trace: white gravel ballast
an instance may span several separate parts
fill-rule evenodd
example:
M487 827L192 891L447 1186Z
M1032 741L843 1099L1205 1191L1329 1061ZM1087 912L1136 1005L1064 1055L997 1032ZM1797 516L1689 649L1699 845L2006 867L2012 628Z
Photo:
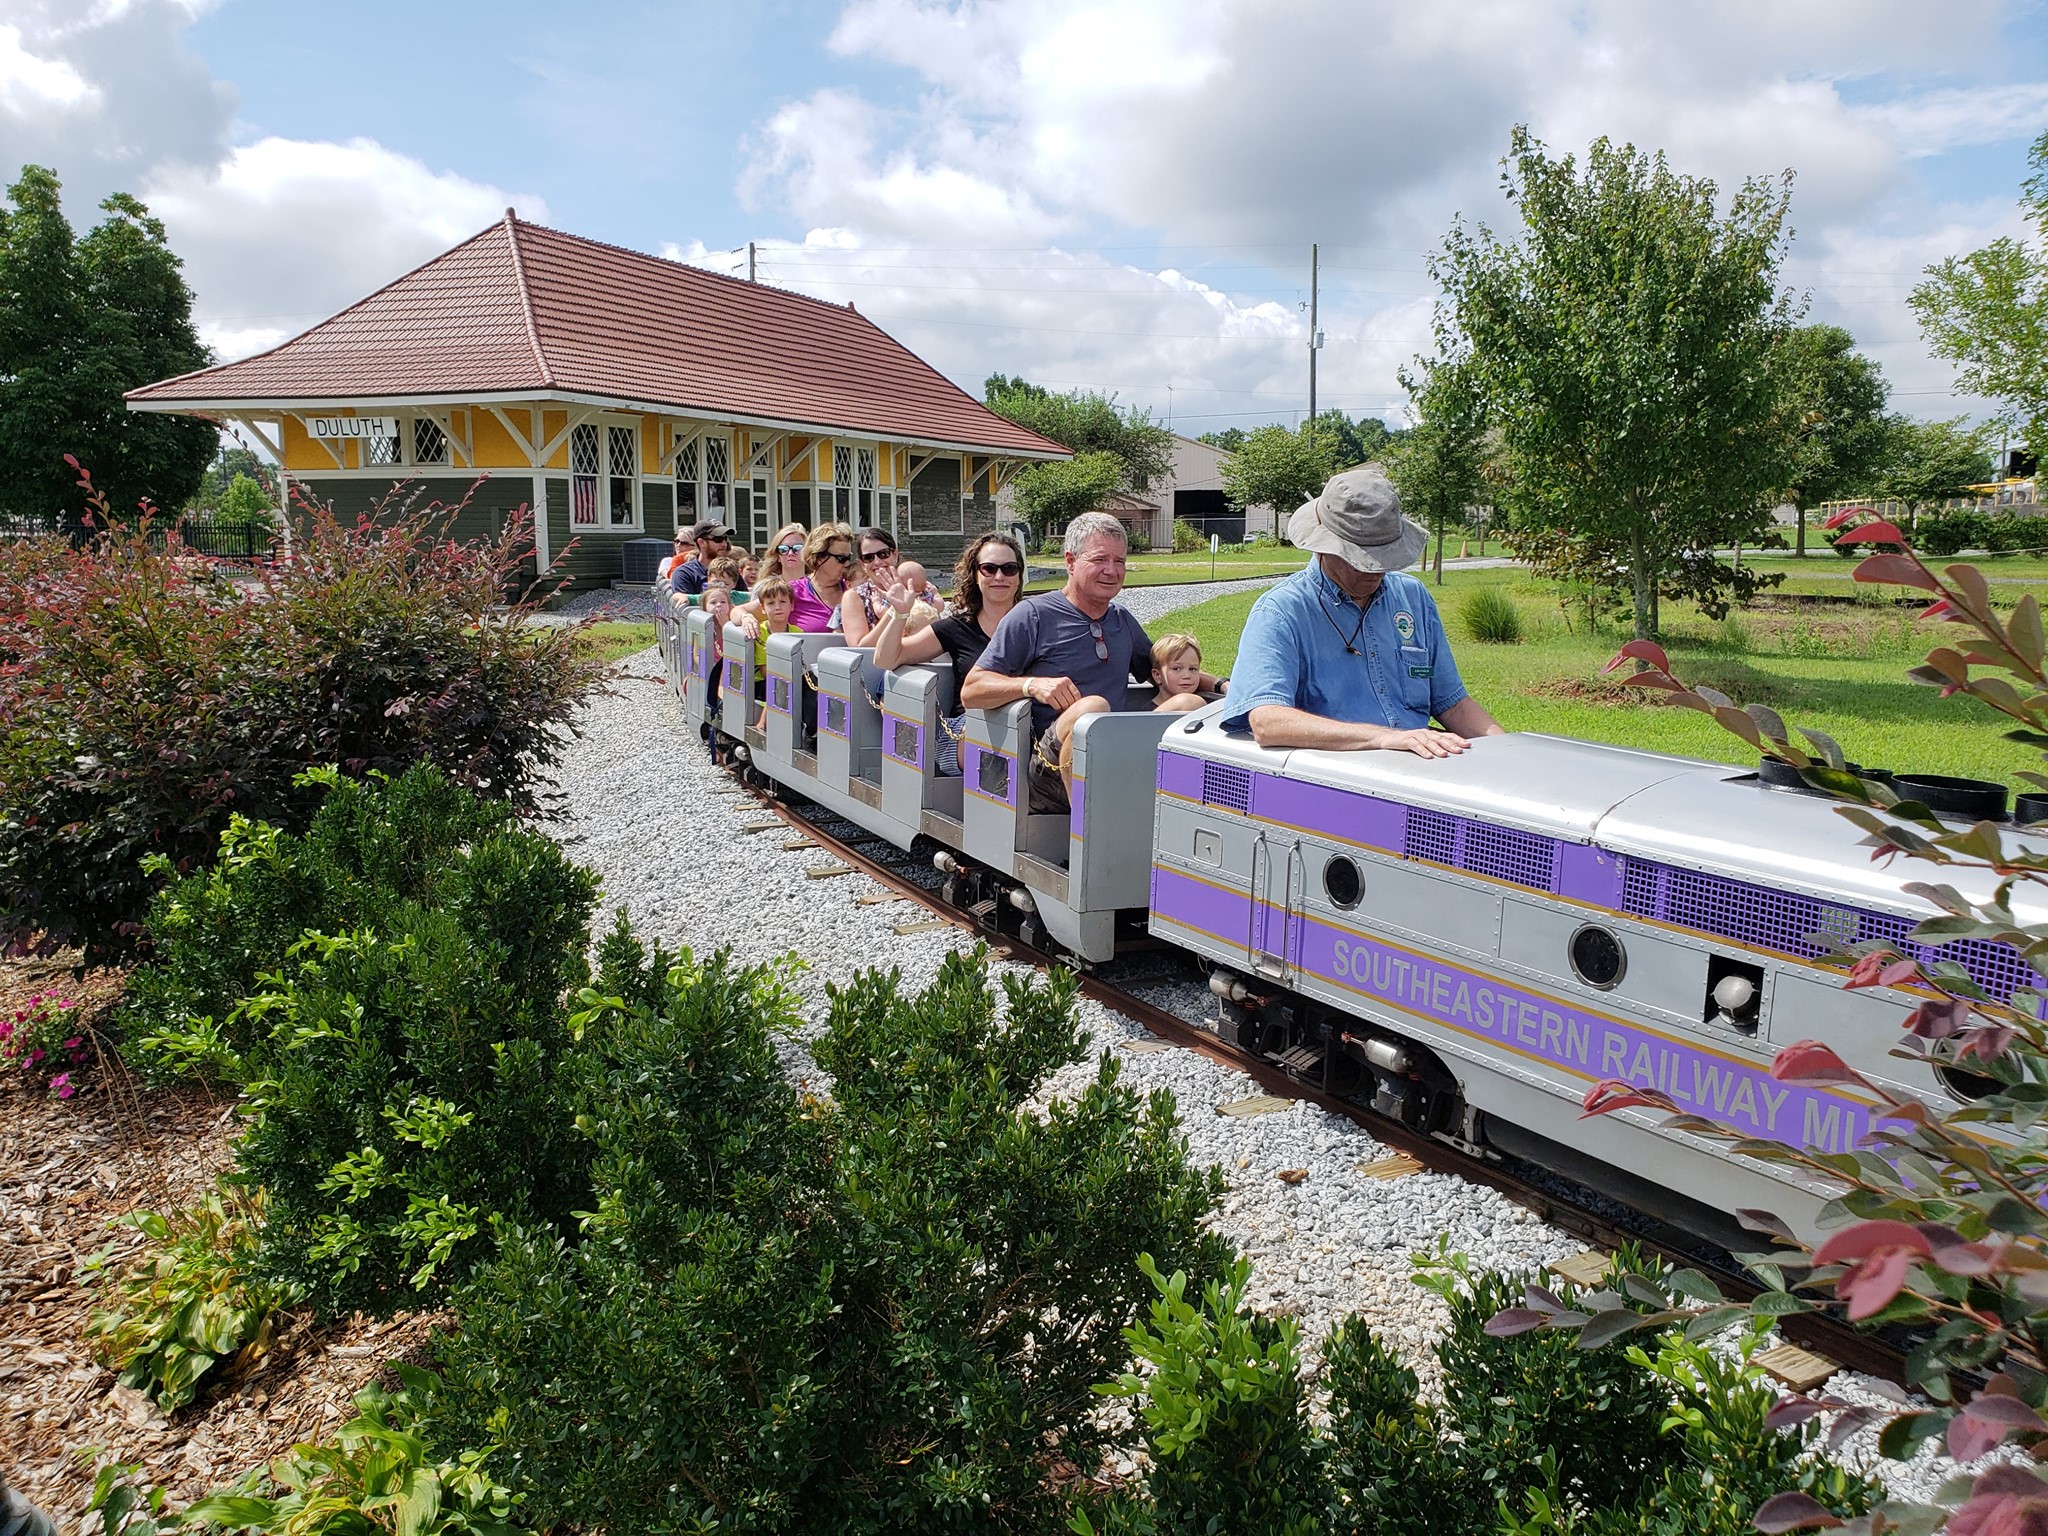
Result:
M765 816L687 729L651 649L616 664L611 691L588 703L555 771L568 808L551 830L603 883L601 930L622 909L640 937L707 952L728 947L744 963L770 962L794 951L806 965L797 979L811 1029L823 1025L826 983L876 965L896 967L913 990L933 980L943 956L974 944L971 933L951 926L906 934L894 930L919 909L902 902L858 902L879 889L863 876L810 880L803 871L830 861L820 848L784 849L784 831L740 832ZM1427 1171L1384 1180L1360 1172L1388 1151L1352 1121L1303 1102L1241 1118L1218 1111L1264 1091L1251 1078L1191 1051L1163 1048L1137 1024L1084 997L1078 1006L1095 1051L1117 1051L1125 1080L1142 1093L1162 1087L1174 1094L1195 1161L1222 1169L1229 1187L1213 1225L1254 1264L1250 1301L1260 1309L1295 1314L1312 1344L1348 1314L1358 1312L1421 1373L1426 1394L1438 1390L1432 1349L1445 1315L1440 1300L1409 1282L1410 1257L1444 1239L1479 1267L1534 1271L1584 1246L1491 1189ZM1909 1468L1875 1464L1900 1495L1925 1494L1956 1469L1947 1459L1923 1457ZM1071 1092L1095 1075L1092 1059L1057 1076L1046 1093ZM1842 1372L1829 1387L1860 1398L1870 1391L1863 1378ZM801 1076L817 1072L799 1043L789 1046L789 1069ZM1178 588L1182 607L1202 589Z

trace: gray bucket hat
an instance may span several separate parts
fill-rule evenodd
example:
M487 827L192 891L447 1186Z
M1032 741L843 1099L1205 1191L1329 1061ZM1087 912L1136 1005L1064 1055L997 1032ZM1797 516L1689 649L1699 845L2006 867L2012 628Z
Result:
M1417 562L1427 546L1427 531L1402 514L1398 494L1379 465L1367 464L1340 472L1328 481L1319 496L1303 504L1288 520L1288 538L1296 547L1337 556L1362 572L1400 571Z

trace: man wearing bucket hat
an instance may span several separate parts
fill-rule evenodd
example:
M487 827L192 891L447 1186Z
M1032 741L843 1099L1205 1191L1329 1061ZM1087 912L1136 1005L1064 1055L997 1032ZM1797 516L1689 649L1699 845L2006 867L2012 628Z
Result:
M1230 688L1226 730L1249 729L1261 746L1341 750L1386 749L1439 758L1464 752L1472 738L1503 733L1501 725L1463 687L1433 600L1423 582L1404 572L1426 548L1427 532L1402 514L1397 493L1377 464L1344 470L1292 515L1287 528L1292 543L1315 554L1303 570L1262 593L1246 621Z

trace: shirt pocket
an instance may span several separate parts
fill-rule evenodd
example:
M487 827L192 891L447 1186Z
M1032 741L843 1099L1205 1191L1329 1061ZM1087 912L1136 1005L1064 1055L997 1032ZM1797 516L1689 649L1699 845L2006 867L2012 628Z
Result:
M1398 684L1402 701L1408 708L1420 711L1426 716L1430 710L1434 669L1430 650L1424 647L1402 646L1398 652L1399 679Z

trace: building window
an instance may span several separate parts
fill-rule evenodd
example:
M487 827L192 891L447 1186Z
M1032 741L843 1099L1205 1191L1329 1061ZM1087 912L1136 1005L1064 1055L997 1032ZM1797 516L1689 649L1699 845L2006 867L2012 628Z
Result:
M877 466L876 451L871 448L859 448L855 454L857 466L856 488L858 520L861 525L868 525L873 521L875 505L876 471Z
M848 446L835 446L833 456L834 509L837 519L842 522L849 521L854 511L854 490L853 449ZM858 520L865 526L867 519L864 511Z
M678 530L698 521L699 491L698 467L699 461L698 440L692 437L676 454L674 470L675 486L675 523Z
M417 465L446 465L449 461L448 439L438 422L423 416L413 420L413 462Z
M729 503L730 453L728 440L723 437L708 437L703 439L705 495L703 517L723 520Z
M372 435L361 439L362 463L366 466L395 466L401 463L401 439L397 436Z
M632 426L612 425L607 428L608 448L608 492L606 500L610 529L626 529L638 527L637 492L637 430Z
M572 527L594 527L598 525L598 498L601 478L598 428L587 424L573 427L570 438L571 507Z

